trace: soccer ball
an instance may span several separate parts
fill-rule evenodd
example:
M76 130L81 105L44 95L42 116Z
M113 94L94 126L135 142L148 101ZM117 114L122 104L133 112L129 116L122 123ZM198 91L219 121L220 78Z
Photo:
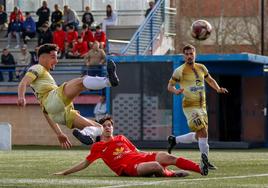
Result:
M197 20L193 22L191 26L191 33L192 37L198 40L206 40L210 35L212 31L212 27L210 23L208 21L204 20Z

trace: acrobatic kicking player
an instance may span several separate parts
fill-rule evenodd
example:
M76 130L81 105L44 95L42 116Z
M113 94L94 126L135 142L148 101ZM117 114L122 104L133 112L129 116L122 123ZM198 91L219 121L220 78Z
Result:
M86 127L91 126L92 135L95 136L100 135L102 131L102 126L99 124L82 116L74 109L72 101L77 96L83 91L88 89L93 90L98 90L107 87L113 87L118 86L119 80L116 74L116 67L114 62L110 61L107 64L108 78L104 77L95 77L87 76L74 79L64 83L58 87L55 81L51 75L49 70L53 70L55 66L58 62L57 57L57 46L53 44L47 44L40 46L38 52L39 64L30 67L18 86L18 106L26 106L25 94L27 86L29 86L33 89L34 93L41 105L43 113L47 121L53 130L55 132L60 143L63 148L68 149L72 146L68 138L60 129L59 124L64 125L71 129L74 128L81 130ZM92 144L94 140L88 138L88 144Z

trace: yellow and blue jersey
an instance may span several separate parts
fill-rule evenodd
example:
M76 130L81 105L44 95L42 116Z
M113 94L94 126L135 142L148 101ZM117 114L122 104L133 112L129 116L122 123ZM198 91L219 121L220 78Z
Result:
M206 78L208 74L208 70L207 69L203 64L195 63L191 66L185 63L176 69L173 73L172 77L169 81L169 83L174 84L179 83L180 87L184 89L183 107L206 107L205 85L205 78Z

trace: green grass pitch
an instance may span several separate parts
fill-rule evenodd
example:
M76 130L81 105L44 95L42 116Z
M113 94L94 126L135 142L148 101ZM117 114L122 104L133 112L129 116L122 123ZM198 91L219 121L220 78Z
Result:
M104 164L101 160L96 161L88 168L80 172L66 176L54 176L53 173L67 168L77 163L84 158L88 154L88 150L84 148L75 148L71 150L62 150L58 148L50 147L28 147L15 147L11 152L0 151L0 187L11 187L26 188L45 187L54 188L58 187L71 188L75 187L77 188L84 187L91 188L100 187L105 188L128 187L134 188L143 187L147 188L155 187L159 188L166 187L164 188L178 187L182 188L187 187L191 188L196 187L212 188L219 187L251 187L255 188L268 187L268 149L232 150L210 150L210 158L213 163L218 166L218 170L214 171L210 171L208 176L204 177L194 172L189 176L185 178L160 178L118 177L111 171ZM196 150L177 150L173 153L177 156L182 156L198 162L199 160L199 152Z

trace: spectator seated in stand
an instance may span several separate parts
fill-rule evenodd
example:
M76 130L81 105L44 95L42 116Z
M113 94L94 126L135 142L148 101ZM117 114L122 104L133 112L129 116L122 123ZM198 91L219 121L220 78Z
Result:
M37 21L36 26L38 29L43 26L44 23L49 22L50 13L50 9L47 6L47 2L45 1L42 2L42 7L41 7L37 10L36 14L39 18L38 19L38 23Z
M32 17L31 18L30 12L26 12L26 18L23 24L23 28L22 37L25 45L26 43L27 45L27 41L35 37L36 33L36 26L35 22Z
M14 36L16 38L17 46L16 44L15 48L20 48L20 37L23 30L23 22L20 21L20 18L18 14L16 18L11 24L10 27L10 32L8 34L8 43L6 48L9 48L10 46L11 40Z
M16 17L19 17L20 22L23 22L24 20L23 14L21 10L17 7L15 6L9 17L9 21L7 35L5 36L8 36L8 34L10 31L11 25L16 19Z
M1 57L0 74L0 81L4 81L4 78L2 73L4 72L8 72L8 77L9 77L8 81L11 82L13 81L13 73L15 70L15 65L16 63L13 56L8 50L8 49L4 48L6 49L3 49Z
M84 39L80 36L79 36L77 41L75 43L73 47L72 51L68 52L68 54L67 58L76 59L76 58L78 59L82 58L86 55L88 51L88 47L86 42L82 40Z
M85 55L85 65L83 69L82 75L98 76L102 76L102 66L105 65L106 59L106 55L104 51L104 50L99 48L99 43L98 41L94 41L92 49Z
M31 64L31 54L29 53L26 45L23 45L22 49L21 47L21 51L19 55L18 56L16 70L16 77L17 79L21 79L24 75L26 73L27 69Z
M73 25L70 25L66 27L67 32L66 35L66 45L65 49L69 49L68 51L73 48L73 44L74 40L76 42L78 38L78 32L76 31L75 30Z
M59 58L62 59L64 57L65 53L65 46L66 32L62 30L62 26L61 24L57 24L56 27L56 29L53 34L53 43L57 45L58 47L58 51L59 49L58 54Z
M58 24L62 25L63 23L63 13L61 9L60 11L58 4L55 4L54 7L54 11L52 12L51 21L51 30L54 31L55 31L56 27Z
M82 21L84 25L85 24L89 26L87 27L91 27L91 26L94 21L94 17L93 14L92 14L89 6L86 6L85 9L85 11L82 17Z
M19 16L19 19L22 23L24 20L24 19L22 11L21 11L16 5L13 10L10 14L9 21L10 24L16 20L17 16Z
M106 7L106 18L103 19L102 26L103 31L106 32L106 27L109 25L117 25L117 15L113 10L110 4L109 3Z
M67 26L73 25L76 31L78 30L79 20L79 19L75 10L71 9L70 9L68 5L65 5L64 8L64 12L63 16L64 24L63 22L64 26L64 28L65 30Z
M49 25L47 22L43 24L40 30L40 32L38 36L38 46L49 43L52 43L53 41L53 36L52 32L49 27Z
M7 21L8 23L7 19L8 15L7 14L4 10L4 6L2 5L0 5L0 31L1 31L7 28L8 26L8 24Z
M105 32L102 31L99 25L98 27L97 25L96 30L94 35L94 39L100 43L100 47L101 49L105 49L106 45L106 36Z
M92 31L90 29L87 24L84 24L82 27L81 37L83 38L83 41L87 42L89 49L91 49L94 41L95 41Z

